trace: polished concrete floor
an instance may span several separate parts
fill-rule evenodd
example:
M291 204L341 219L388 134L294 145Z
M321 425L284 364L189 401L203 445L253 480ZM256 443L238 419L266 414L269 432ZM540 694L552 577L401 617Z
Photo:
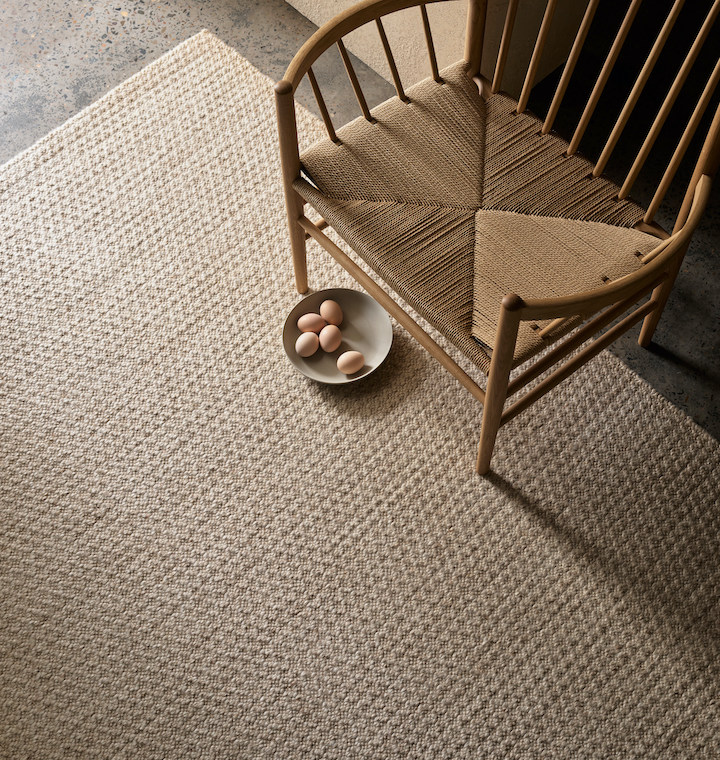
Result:
M209 29L273 79L279 79L293 53L316 28L282 0L101 0L93 3L68 0L10 0L0 6L0 162L4 162L175 45L203 29ZM613 346L612 351L656 389L720 441L720 195L716 187L709 211L695 237L650 351L637 347L635 330ZM340 124L357 115L352 93L337 60L328 57L318 70L333 115ZM387 82L356 61L370 104L382 101L394 92ZM670 194L657 219L666 226L672 224L672 208L682 193L678 188ZM299 92L299 100L315 111L314 103L307 88ZM650 185L639 185L634 193L639 201L647 200ZM539 86L533 100L542 102L543 86Z

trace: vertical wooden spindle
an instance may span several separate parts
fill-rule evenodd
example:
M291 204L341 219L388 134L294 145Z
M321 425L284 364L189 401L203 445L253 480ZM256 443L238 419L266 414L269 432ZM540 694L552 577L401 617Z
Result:
M508 54L513 30L518 7L518 0L510 0L507 10L501 41L496 62L491 91L495 93L499 92L501 88L503 76Z
M720 10L720 0L715 0L674 81L629 171L618 195L621 199L627 197L642 168L680 92Z
M324 123L330 140L336 143L340 142L337 136L330 116L312 68L309 68L307 74L309 80Z
M433 79L438 83L442 83L443 81L439 74L438 66L436 56L427 10L425 4L421 4L420 7L422 18L425 37Z
M542 128L542 133L546 134L550 132L573 73L598 6L600 0L591 0L588 4L569 56L564 68Z
M552 20L557 4L557 0L548 0L543 18L536 42L527 71L517 108L517 113L522 113L527 106L531 90L534 84L537 71L550 28Z
M341 55L345 68L354 91L355 95L364 117L368 121L374 123L374 119L371 114L366 100L348 53L342 39L337 40L337 46Z
M707 108L712 98L714 92L720 82L720 60L718 60L714 70L706 85L702 94L655 193L643 219L647 223L651 222L668 190Z
M468 63L468 74L471 78L480 74L486 23L487 0L468 0L468 8L465 38L465 59Z
M404 102L409 102L409 98L405 94L390 45L381 20L377 17L376 23L379 34L385 53L391 73L396 91L399 99Z
M568 155L573 155L578 149L581 140L585 132L609 77L614 67L628 33L641 4L642 0L633 0L625 16L593 89L574 134L567 152Z
M621 134L625 127L666 42L682 8L685 0L676 0L661 30L624 106L593 170L593 176L599 176L603 172Z

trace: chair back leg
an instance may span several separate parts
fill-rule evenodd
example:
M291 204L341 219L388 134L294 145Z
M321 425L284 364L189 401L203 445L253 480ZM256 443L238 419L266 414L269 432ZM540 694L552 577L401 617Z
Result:
M659 322L666 304L672 291L676 279L678 275L686 252L689 244L687 244L670 271L668 278L653 291L652 298L657 302L657 306L644 318L638 340L638 344L642 347L647 348L651 342L656 328Z

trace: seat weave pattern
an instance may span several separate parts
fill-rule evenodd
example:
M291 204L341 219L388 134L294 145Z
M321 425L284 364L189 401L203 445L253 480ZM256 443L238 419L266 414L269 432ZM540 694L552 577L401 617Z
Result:
M604 177L592 178L592 166L584 157L564 155L568 144L557 135L539 135L540 123L532 115L515 113L516 101L502 93L483 99L466 72L466 63L460 62L442 71L442 85L429 78L408 90L409 104L393 98L373 109L374 124L358 118L338 131L339 144L323 139L300 156L306 178L295 181L294 188L387 283L485 372L488 371L502 295L513 291L526 298L560 296L593 289L639 268L641 255L656 247L658 239L631 228L645 213L634 201L616 199L618 187ZM537 335L546 322L521 324L514 363L526 361L563 333Z

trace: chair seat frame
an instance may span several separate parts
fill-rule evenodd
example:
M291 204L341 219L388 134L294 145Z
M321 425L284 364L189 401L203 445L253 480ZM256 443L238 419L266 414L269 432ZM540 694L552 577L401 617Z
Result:
M299 293L307 292L306 239L314 239L446 369L484 406L476 465L478 473L487 474L499 428L511 420L642 320L639 344L648 346L678 273L691 238L708 202L712 179L720 162L720 107L714 116L673 230L670 236L647 214L635 227L658 237L658 246L642 258L643 267L598 289L557 298L530 299L514 293L507 294L498 305L497 331L485 390L373 278L323 232L327 221L312 222L304 213L305 202L292 186L301 173L294 95L304 76L308 76L330 139L339 142L311 65L328 49L337 44L364 118L374 121L342 40L347 34L368 23L375 21L399 98L408 102L382 23L383 16L419 5L433 78L441 82L425 5L445 0L363 0L322 26L300 49L275 89L283 180L296 286ZM464 54L469 74L482 91L499 92L518 1L510 0L492 83L479 74L485 30L486 0L469 0ZM542 333L546 334L579 316L585 322L510 381L520 322L552 319ZM575 152L641 0L633 0L567 151ZM599 0L590 1L542 129L543 135L549 133ZM518 113L526 107L557 1L549 0L518 102ZM624 124L619 120L600 159L605 162ZM678 0L657 40L665 39L683 0ZM656 43L638 80L646 77L663 42ZM506 408L507 400L542 375L546 376ZM663 180L666 189L668 173L674 175L682 155L677 150ZM707 21L698 37L702 43L710 28ZM636 100L644 82L630 94L628 101ZM678 77L688 77L687 58ZM690 121L696 130L699 120L695 113ZM720 0L716 0L712 12L720 11ZM694 45L688 56L698 55ZM680 143L690 143L686 133ZM625 109L620 118L628 121ZM701 100L710 101L706 91ZM657 196L651 206L660 205Z

